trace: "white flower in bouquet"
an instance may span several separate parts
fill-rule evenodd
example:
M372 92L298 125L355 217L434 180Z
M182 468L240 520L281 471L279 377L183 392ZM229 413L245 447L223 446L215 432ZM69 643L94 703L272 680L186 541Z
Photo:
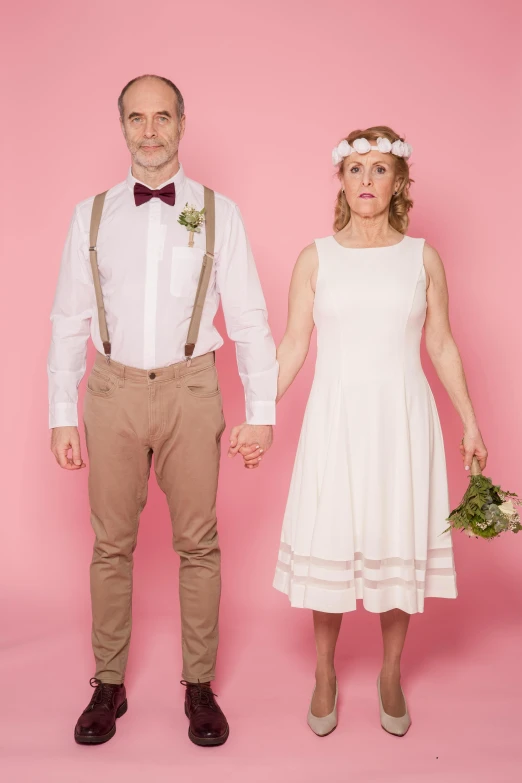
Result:
M517 513L512 501L508 500L498 506L499 511L509 517L513 516Z

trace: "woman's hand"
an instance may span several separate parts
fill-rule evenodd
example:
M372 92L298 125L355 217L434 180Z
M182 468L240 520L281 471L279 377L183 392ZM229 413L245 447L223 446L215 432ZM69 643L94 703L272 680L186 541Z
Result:
M238 452L243 456L245 467L251 469L259 467L263 454L271 448L273 437L273 429L271 425L249 425L245 422L243 424L233 428L230 437L230 444L228 453L229 457L235 457Z
M482 471L486 468L488 453L481 435L479 429L474 429L465 432L459 447L464 463L465 470L470 470L473 457L476 457Z

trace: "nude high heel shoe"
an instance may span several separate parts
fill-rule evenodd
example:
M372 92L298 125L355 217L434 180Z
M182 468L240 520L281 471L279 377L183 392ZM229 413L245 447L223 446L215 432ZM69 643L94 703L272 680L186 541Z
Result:
M336 679L336 691L333 711L328 715L324 717L317 717L312 714L311 707L311 702L308 714L307 721L309 726L316 735L322 737L328 735L336 728L338 720L337 713L338 689L338 684Z
M398 736L404 736L410 727L411 725L411 718L410 718L407 705L405 714L400 717L394 717L387 714L384 710L381 696L380 685L380 675L377 680L377 684L380 713L380 720L382 728L389 733ZM404 699L404 694L401 687L401 692Z

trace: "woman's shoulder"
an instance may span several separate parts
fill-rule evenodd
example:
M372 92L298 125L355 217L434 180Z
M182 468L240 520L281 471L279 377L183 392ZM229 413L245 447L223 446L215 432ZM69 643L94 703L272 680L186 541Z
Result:
M303 268L309 268L312 270L318 265L318 251L316 241L314 241L302 249L297 259L296 266Z
M442 260L439 253L436 248L427 241L423 239L423 259L425 266L430 267L435 267L442 266Z
M422 248L424 253L429 255L438 254L436 249L428 242L428 240L422 237L414 237L408 234L405 234L404 237L405 242L407 242L411 244L415 244Z
M428 241L423 239L422 242L422 260L427 280L427 289L430 285L432 280L441 282L442 285L445 278L445 272L442 260L437 250Z
M327 236L321 237L314 239L312 245L315 249L324 247L332 244L332 240L335 241L333 234Z
M425 238L419 237L415 237L408 235L404 235L404 241L414 252L422 255L422 258L425 265L429 265L435 263L440 262L440 257L437 251Z
M329 235L314 239L314 241L303 250L304 254L306 251L307 256L317 264L319 263L319 259L327 257L333 254L335 255L336 241L334 235Z
M420 247L422 247L426 242L425 238L419 237L414 237L408 234L404 234L403 238L406 243L415 244Z

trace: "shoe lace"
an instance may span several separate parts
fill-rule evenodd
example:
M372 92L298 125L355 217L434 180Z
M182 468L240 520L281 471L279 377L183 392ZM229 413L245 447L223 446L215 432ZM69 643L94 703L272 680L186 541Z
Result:
M96 678L91 678L90 683L91 687L95 688L95 691L91 700L89 707L92 708L96 705L104 707L112 708L114 697L114 686L100 681Z
M198 683L190 683L183 680L179 682L186 687L191 701L192 708L195 709L201 706L216 710L217 706L213 699L218 695L214 694L210 686Z

